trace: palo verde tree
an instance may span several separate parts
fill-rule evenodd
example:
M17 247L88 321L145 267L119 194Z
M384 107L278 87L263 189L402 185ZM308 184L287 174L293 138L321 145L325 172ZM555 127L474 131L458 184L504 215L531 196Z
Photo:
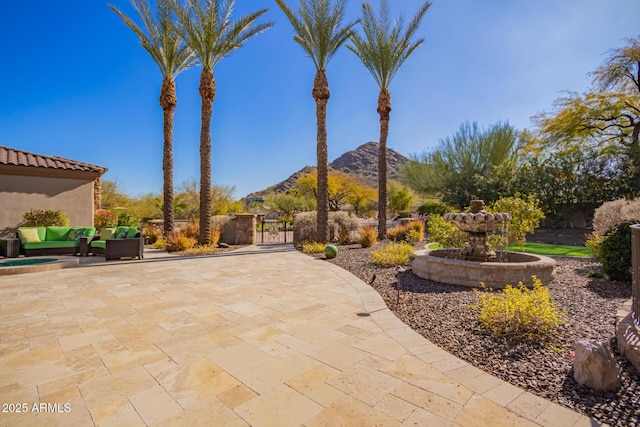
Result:
M590 73L593 79L591 91L584 94L571 93L567 96L556 101L554 111L550 113L543 113L534 119L541 136L542 147L548 147L560 151L582 151L596 147L603 156L613 153L626 155L629 161L627 167L632 168L636 174L634 194L640 193L640 105L640 37L626 39L627 44L621 48L611 50L608 56L598 69Z
M211 144L210 125L212 114L212 106L216 93L216 83L213 70L216 65L233 51L243 46L247 40L272 27L273 23L255 24L256 19L265 13L267 9L257 11L233 20L232 16L235 0L185 0L184 4L179 4L177 0L167 0L178 19L177 31L188 46L192 49L202 68L200 79L199 92L201 100L200 167L200 224L199 244L210 244L211 220Z
M425 40L412 41L424 16L432 3L427 2L421 7L403 32L403 22L401 18L396 19L392 24L387 0L381 0L379 18L376 18L371 5L367 3L362 4L362 14L361 25L365 36L354 33L351 37L352 45L346 46L358 56L374 78L379 87L379 91L377 111L380 117L379 157L378 162L378 238L383 240L386 236L387 206L387 141L391 107L391 97L388 89L392 80L404 62Z
M148 0L130 0L133 7L138 14L142 22L142 27L138 26L134 21L113 5L108 5L138 37L141 45L149 54L159 68L163 78L159 101L163 112L163 133L164 137L163 152L163 208L164 230L165 236L174 230L173 156L172 142L173 138L173 117L177 101L175 79L178 74L193 64L195 60L191 51L174 29L172 14L166 0L157 0L153 2L155 15Z
M284 0L275 0L290 21L295 31L294 39L312 60L316 69L312 94L316 104L317 134L317 145L316 149L318 182L317 191L317 240L323 242L328 241L328 214L329 208L328 185L328 154L326 120L326 109L330 94L326 72L327 65L337 51L352 34L352 29L356 21L341 25L344 19L346 4L346 0L337 0L333 7L331 0L300 0L300 6L297 13L287 6Z

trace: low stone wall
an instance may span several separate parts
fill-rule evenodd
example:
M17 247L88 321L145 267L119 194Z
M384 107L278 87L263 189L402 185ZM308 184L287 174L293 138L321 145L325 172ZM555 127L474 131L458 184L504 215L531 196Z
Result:
M502 289L508 284L516 287L521 280L527 287L532 284L532 276L534 275L540 279L542 283L547 283L554 279L553 269L557 263L549 257L511 252L507 253L510 262L477 262L458 259L446 258L447 249L440 250L423 250L415 252L412 267L413 273L423 278L443 283L454 284L472 287L479 287L481 281L488 287L496 289Z

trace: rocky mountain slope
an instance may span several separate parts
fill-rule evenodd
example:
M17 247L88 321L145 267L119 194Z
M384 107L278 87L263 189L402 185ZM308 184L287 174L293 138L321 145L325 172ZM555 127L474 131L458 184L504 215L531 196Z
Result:
M329 170L337 170L358 177L363 183L375 188L377 188L378 173L378 142L368 142L351 151L344 153L329 164ZM305 166L285 180L260 191L247 195L247 197L254 197L263 196L272 192L284 192L294 187L298 177L315 169L311 166ZM398 179L400 166L409 159L392 149L387 148L387 166L388 164L387 176L389 180Z

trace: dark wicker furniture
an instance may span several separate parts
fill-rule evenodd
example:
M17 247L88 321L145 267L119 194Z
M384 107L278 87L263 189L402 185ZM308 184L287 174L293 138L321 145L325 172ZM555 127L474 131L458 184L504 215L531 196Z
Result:
M133 258L143 259L144 245L144 238L140 237L133 237L135 238L105 239L105 248L95 247L91 247L91 252L95 255L104 255L106 261L111 260L130 257Z

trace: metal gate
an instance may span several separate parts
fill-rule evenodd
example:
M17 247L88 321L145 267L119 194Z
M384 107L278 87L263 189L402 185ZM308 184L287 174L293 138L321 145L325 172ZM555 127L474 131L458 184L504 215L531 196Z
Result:
M291 223L272 219L264 219L258 224L257 235L257 239L260 244L268 244L289 243L293 243L293 231Z

